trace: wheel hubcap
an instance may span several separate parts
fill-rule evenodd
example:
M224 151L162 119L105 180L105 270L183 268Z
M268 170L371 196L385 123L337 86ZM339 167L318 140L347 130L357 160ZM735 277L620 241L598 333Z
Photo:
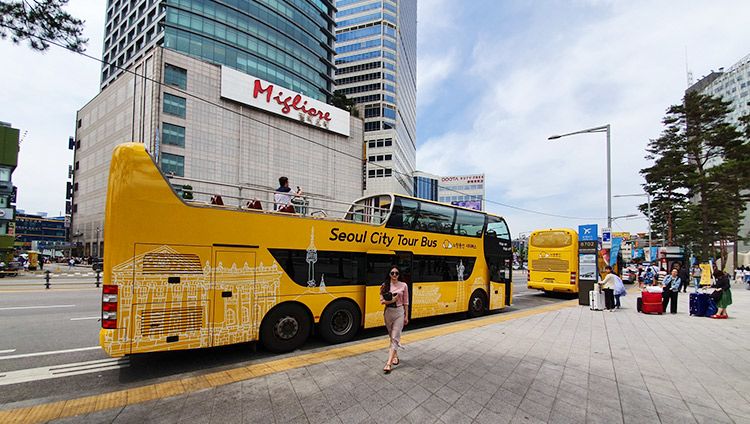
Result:
M474 298L472 303L473 309L475 312L479 312L480 311L483 309L483 302L481 298L481 297L478 296Z
M288 340L294 337L297 333L299 329L299 324L295 317L287 316L280 319L276 324L274 328L275 335L284 340Z
M335 335L340 336L347 334L351 329L353 325L353 316L349 311L345 310L338 310L333 314L331 322L331 330Z

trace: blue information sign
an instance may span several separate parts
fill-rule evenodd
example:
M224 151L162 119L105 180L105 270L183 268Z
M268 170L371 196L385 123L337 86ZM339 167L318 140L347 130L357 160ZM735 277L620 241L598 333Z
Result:
M598 224L590 224L588 225L580 225L578 231L579 241L598 241Z

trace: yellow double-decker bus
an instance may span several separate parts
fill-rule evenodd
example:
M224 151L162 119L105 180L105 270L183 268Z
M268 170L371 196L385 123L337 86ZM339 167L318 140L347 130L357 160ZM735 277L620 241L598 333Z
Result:
M141 144L130 143L116 147L111 163L105 213L104 279L100 344L111 357L146 352L209 347L260 340L270 351L281 352L297 348L314 332L331 343L350 341L360 328L383 326L379 289L392 265L400 266L402 280L409 284L411 319L466 311L473 316L511 305L511 241L506 221L497 216L400 195L387 194L367 197L346 205L339 218L316 208L311 199L302 199L298 208L287 212L275 211L273 200L247 195L248 189L231 198L224 183L222 196L211 196L203 181L177 185L175 178L164 176Z
M563 229L554 229L536 230L529 236L527 288L550 292L578 293L578 236L575 230L562 228Z

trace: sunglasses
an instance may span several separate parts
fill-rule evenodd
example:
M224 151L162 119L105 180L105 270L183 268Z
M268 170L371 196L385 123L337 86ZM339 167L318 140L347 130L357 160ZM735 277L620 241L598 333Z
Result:
M399 275L399 272L390 272L390 275Z

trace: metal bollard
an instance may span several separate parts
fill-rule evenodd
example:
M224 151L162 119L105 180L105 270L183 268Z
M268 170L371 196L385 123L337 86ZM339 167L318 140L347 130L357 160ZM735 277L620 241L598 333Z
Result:
M50 288L50 272L51 271L47 270L45 272L45 288L48 289Z
M96 274L96 287L99 288L100 288L100 271L97 271Z

